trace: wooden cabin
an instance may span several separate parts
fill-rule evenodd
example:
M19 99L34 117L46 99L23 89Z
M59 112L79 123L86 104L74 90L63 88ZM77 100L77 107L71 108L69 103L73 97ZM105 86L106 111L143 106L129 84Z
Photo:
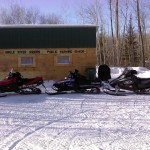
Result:
M41 76L46 80L52 80L61 79L65 77L68 73L68 71L73 71L74 69L78 69L80 73L84 74L86 68L94 67L95 69L96 63L96 34L97 26L93 25L1 25L0 28L0 78L6 77L5 76L12 67L14 71L19 71L24 77L28 77Z

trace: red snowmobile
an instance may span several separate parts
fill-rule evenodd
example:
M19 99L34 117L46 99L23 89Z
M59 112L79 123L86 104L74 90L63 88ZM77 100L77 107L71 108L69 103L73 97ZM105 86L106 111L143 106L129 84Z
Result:
M38 88L36 87L38 86L42 84L43 84L43 80L42 77L28 78L23 78L22 75L18 72L16 72L10 71L7 77L4 79L0 81L0 96L5 96L1 93L12 92L14 92L20 94L40 94L41 92L42 91Z

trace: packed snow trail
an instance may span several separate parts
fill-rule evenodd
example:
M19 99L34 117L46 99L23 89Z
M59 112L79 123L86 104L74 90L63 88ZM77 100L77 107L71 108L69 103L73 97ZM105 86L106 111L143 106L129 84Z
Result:
M113 96L102 93L100 94L66 94L50 96L46 94L36 95L22 95L12 94L0 99L0 149L3 150L114 150L150 150L150 125L150 99L148 95L140 95L132 94L125 96Z

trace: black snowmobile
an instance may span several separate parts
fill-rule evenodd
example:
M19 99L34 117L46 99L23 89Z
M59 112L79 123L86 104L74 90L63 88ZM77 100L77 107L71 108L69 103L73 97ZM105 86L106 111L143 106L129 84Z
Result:
M100 93L101 80L97 78L94 80L87 80L86 77L80 74L79 74L78 70L74 69L76 70L73 72L70 71L67 77L63 80L58 81L53 84L52 89L56 91L55 93L46 93L52 95L53 94L66 93L68 91L73 91L79 93Z
M8 75L7 77L0 81L0 96L3 97L1 96L5 96L7 95L2 93L10 92L14 92L20 94L40 94L41 92L42 91L38 88L36 87L38 86L42 84L43 84L43 80L42 77L28 78L23 78L21 74L18 72L14 72L11 70Z
M144 94L149 93L150 95L150 78L140 78L136 76L137 72L136 70L130 70L127 68L125 68L122 74L118 77L117 78L110 81L109 80L109 85L104 87L104 89L107 94L120 95L124 95L123 92L125 93L127 91L131 91L138 94ZM113 91L110 87L113 87L114 89Z

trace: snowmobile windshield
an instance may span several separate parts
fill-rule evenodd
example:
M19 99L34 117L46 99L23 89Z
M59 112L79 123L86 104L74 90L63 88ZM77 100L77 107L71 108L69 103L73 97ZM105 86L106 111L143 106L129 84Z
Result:
M137 72L136 70L130 70L127 68L125 68L121 75L118 77L119 79L122 78L130 77L138 73Z
M9 72L7 76L5 77L8 79L12 78L13 76L13 72Z
M128 74L128 68L125 68L121 75L114 79L110 81L111 86L114 87L119 83L117 82L124 80L126 77L127 72Z
M121 75L116 79L125 78L129 71L128 68L125 68Z
M69 78L73 79L74 77L73 72L70 71L67 77L68 78Z

